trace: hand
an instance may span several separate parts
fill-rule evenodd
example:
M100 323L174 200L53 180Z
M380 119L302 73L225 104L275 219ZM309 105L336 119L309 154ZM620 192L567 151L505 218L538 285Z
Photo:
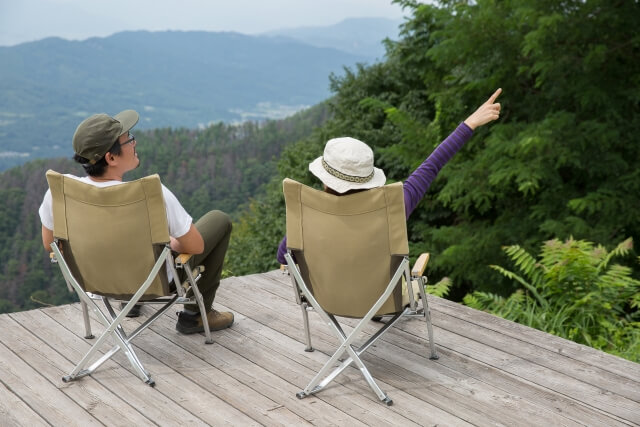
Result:
M503 90L499 87L488 100L484 103L472 114L463 122L473 130L474 130L478 127L490 122L499 118L500 110L501 106L500 103L495 103L496 98L497 98Z

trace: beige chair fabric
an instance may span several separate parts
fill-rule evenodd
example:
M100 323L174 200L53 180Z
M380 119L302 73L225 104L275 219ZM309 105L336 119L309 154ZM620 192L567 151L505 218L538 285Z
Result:
M319 304L330 314L349 317L363 317L384 291L404 256L409 255L402 183L397 183L345 196L337 196L316 190L289 179L284 179L283 186L286 203L286 219L287 247L296 257L302 276ZM408 302L407 295L402 296L402 286L398 286L377 314L399 313Z
M54 237L61 242L64 256L72 272L85 291L100 295L121 299L129 299L146 278L169 238L167 221L159 176L155 175L113 186L100 188L49 170L46 175L52 195L54 223ZM145 300L171 294L164 268L141 299Z

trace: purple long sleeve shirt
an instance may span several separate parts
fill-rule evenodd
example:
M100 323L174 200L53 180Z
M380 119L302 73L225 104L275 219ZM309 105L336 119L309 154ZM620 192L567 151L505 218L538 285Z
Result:
M424 195L439 172L444 166L464 145L469 140L473 133L472 129L463 122L452 132L406 180L403 184L406 217L407 220ZM286 252L286 235L278 246L277 257L278 262L282 264L287 264L284 255Z

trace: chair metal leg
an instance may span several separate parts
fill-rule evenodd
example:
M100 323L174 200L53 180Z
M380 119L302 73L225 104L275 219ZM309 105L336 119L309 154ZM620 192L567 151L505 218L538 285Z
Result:
M425 291L424 282L424 278L419 279L419 289L423 305L423 312L425 320L427 324L428 333L429 337L430 355L430 360L435 360L439 359L436 349L433 335L433 331L429 308L427 299L427 295Z
M85 327L85 334L84 338L87 339L92 339L96 337L92 334L91 328L90 321L87 304L83 301L81 301L81 305L83 316Z
M192 273L191 269L188 265L184 265L184 270L191 285L192 290L197 302L202 318L205 336L205 344L213 344L214 342L211 336L207 315L207 311L204 305L203 298L200 292Z
M310 329L309 327L308 310L309 306L306 302L302 302L300 305L302 311L303 321L305 331L306 345L305 352L313 352L314 350L311 343Z

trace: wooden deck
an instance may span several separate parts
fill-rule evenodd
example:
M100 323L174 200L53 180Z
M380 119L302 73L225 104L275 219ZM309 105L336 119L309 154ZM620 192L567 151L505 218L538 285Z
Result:
M119 353L93 375L68 384L60 381L91 346L84 338L79 304L0 315L0 426L9 425L222 425L456 425L540 426L577 425L599 426L640 425L640 365L438 298L430 299L435 334L440 360L432 361L426 357L426 325L419 319L403 320L366 353L364 361L394 403L390 408L379 402L355 367L347 369L332 386L317 395L300 400L295 397L333 352L337 341L315 313L310 313L315 352L304 352L301 316L288 277L277 271L256 275L224 279L215 306L236 313L236 322L231 329L214 333L215 345L204 345L203 335L185 336L175 332L175 309L135 339L139 357L158 385L152 389L132 374L128 361ZM94 332L101 331L98 322L93 322Z

